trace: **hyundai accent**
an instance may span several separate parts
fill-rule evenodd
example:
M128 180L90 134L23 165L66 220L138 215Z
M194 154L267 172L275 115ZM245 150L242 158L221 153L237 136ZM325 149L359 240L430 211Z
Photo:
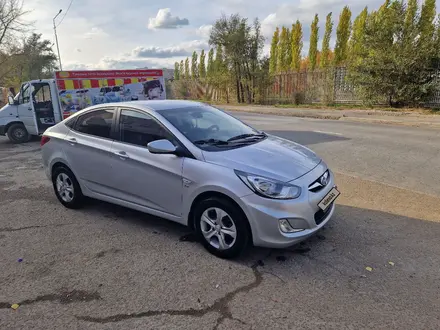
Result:
M204 103L175 100L162 100L101 104L80 111L45 131L41 140L43 163L48 178L52 181L55 194L64 207L75 209L82 206L86 197L113 203L186 225L195 231L203 245L208 251L221 258L235 258L250 244L263 247L284 248L296 244L314 234L328 222L334 213L335 201L340 194L335 185L333 174L324 161L309 149L296 143L255 129L223 111Z

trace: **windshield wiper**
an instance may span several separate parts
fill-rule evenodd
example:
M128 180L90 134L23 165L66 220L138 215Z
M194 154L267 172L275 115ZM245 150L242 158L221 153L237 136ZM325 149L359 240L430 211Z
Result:
M238 135L227 140L227 142L235 141L244 139L255 138L262 138L266 137L266 135L265 133L251 134L247 133L249 134L244 134Z
M229 143L230 142L216 139L206 139L204 140L198 140L194 142L193 143L197 145L216 145L214 146L221 145L228 145Z

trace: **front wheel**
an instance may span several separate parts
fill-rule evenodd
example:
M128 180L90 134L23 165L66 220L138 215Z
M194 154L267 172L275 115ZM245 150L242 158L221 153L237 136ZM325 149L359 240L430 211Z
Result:
M7 135L9 139L12 143L18 144L21 143L25 143L29 141L31 137L26 128L23 124L17 123L16 124L12 124L8 129L7 131Z
M194 213L195 227L199 239L207 250L211 253L221 258L231 259L239 256L245 249L248 245L250 236L247 220L242 211L235 205L226 199L213 197L204 200L197 205Z

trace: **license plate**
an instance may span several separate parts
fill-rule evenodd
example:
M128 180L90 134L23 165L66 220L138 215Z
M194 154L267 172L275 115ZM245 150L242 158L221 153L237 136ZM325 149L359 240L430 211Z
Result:
M333 188L321 201L318 205L319 208L324 211L328 208L328 206L336 200L340 194L340 192L335 188Z

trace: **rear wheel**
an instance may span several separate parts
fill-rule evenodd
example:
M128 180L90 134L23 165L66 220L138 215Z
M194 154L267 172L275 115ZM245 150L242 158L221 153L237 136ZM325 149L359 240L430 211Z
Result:
M84 197L82 193L81 189L77 180L73 173L68 169L64 167L58 167L53 171L52 180L55 193L58 199L64 206L68 208L75 209L79 208L83 205Z
M231 202L226 199L214 197L202 201L196 206L194 214L195 226L199 239L207 250L211 253L219 257L228 259L238 257L245 249L248 245L250 236L246 218L241 210Z
M31 137L24 125L19 123L15 123L17 124L13 124L8 128L7 132L7 135L10 141L14 143L24 143L29 141Z

